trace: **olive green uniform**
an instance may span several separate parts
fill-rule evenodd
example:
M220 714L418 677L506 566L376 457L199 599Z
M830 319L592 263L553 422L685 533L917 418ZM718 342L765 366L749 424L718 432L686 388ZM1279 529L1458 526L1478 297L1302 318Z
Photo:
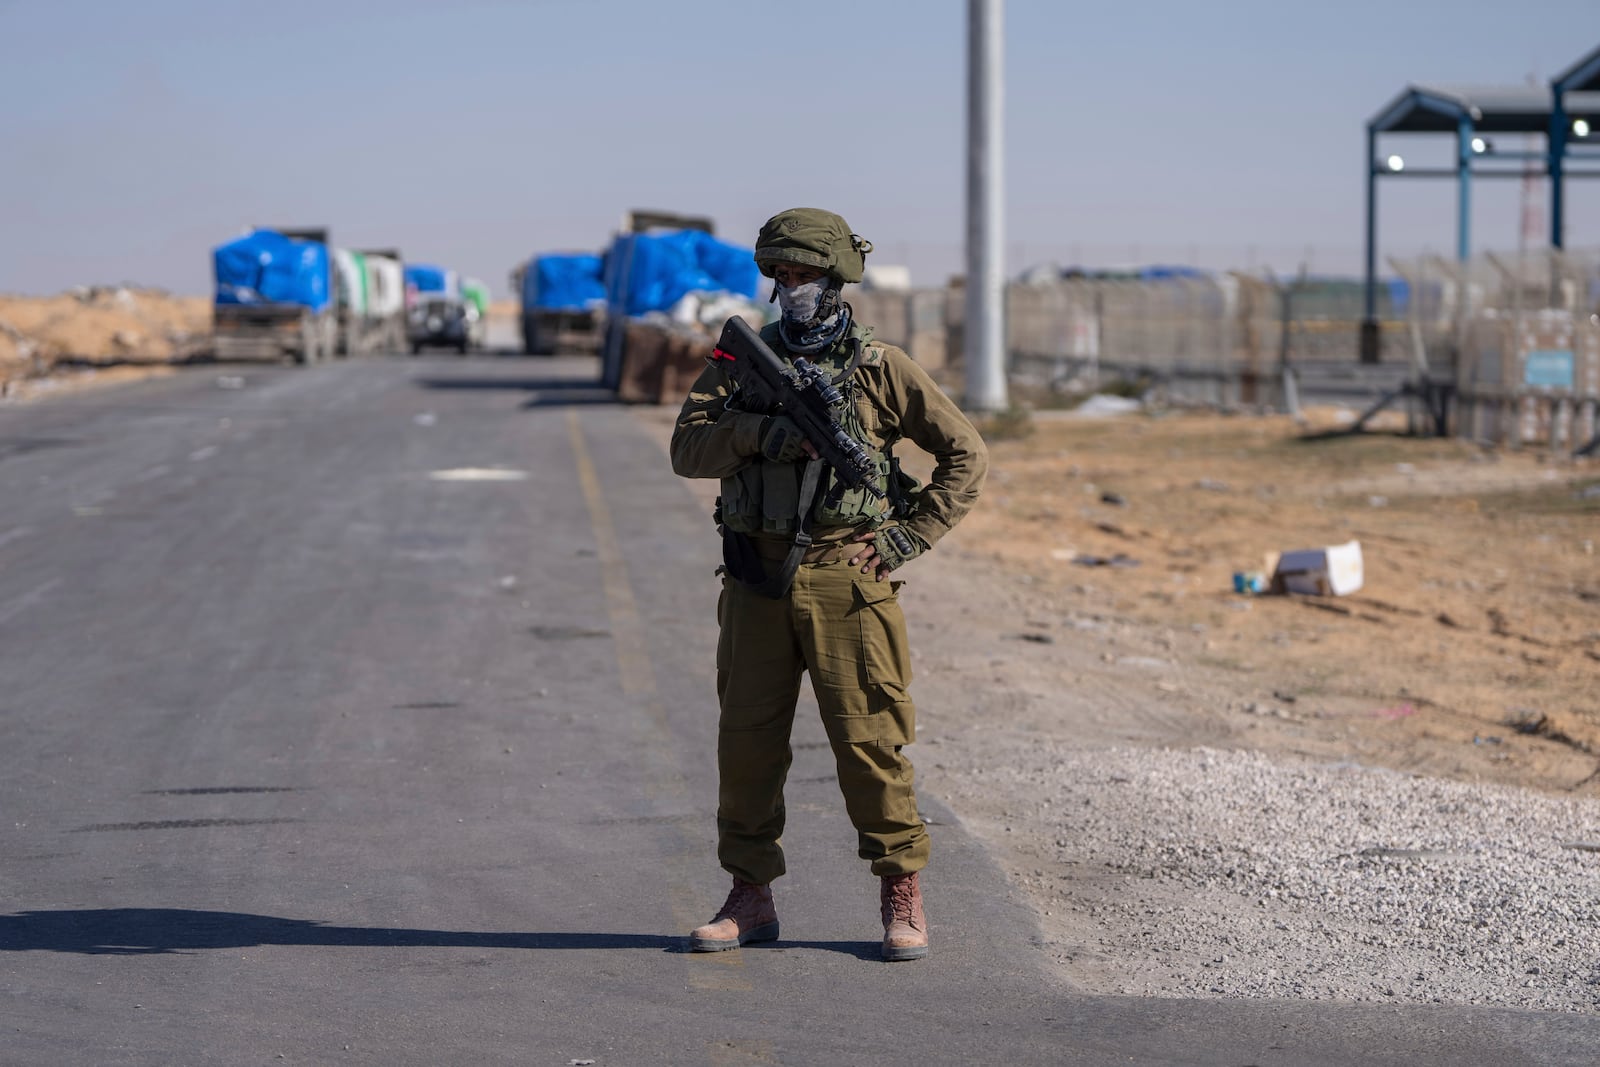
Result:
M915 739L909 645L895 581L878 581L847 562L862 545L848 540L858 530L879 528L890 518L873 498L859 494L831 507L815 505L814 541L786 594L774 600L727 576L718 603L717 687L719 700L719 861L735 877L763 886L785 872L780 840L785 818L783 787L791 760L790 735L802 672L809 672L862 858L870 860L875 876L910 874L927 864L929 841L916 807L912 766L901 750ZM974 505L986 470L986 450L980 435L929 376L900 349L872 342L869 330L853 324L845 338L810 360L835 372L860 363L843 387L849 407L841 421L875 456L886 456L896 440L907 439L935 457L935 469L899 524L923 546L931 547ZM722 479L722 520L748 530L758 552L773 568L788 552L792 531L770 497L791 501L801 464L775 464L759 455L764 413L741 410L729 377L713 363L695 381L672 436L671 456L678 475ZM774 327L762 336L778 355L789 358ZM749 501L765 484L769 500Z

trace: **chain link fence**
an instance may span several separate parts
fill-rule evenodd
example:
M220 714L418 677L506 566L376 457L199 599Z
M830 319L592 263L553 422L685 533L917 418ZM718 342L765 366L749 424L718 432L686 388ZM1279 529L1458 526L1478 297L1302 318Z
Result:
M1438 430L1511 446L1539 443L1563 450L1594 449L1600 370L1600 250L1484 254L1464 264L1433 257L1391 261L1374 303L1380 327L1378 362L1362 363L1359 356L1366 295L1360 280L1175 269L1118 274L1038 274L1009 284L1006 294L1009 374L1015 384L1078 394L1128 381L1177 401L1296 410L1300 402L1342 403L1370 409L1393 403L1427 407ZM960 360L964 292L958 282L940 290L869 291L852 298L862 320L876 324L879 338L903 346L930 368Z

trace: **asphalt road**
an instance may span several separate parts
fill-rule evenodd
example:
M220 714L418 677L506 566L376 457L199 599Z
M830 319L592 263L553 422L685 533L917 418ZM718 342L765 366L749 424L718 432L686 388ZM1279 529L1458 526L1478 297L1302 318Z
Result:
M713 858L715 537L704 509L630 412L590 386L594 360L445 357L195 369L171 378L0 410L0 1025L0 1064L787 1064L1578 1065L1600 1060L1600 1021L1508 1011L1086 997L1046 977L1031 918L953 815L928 798L936 855L926 877L934 953L919 963L879 963L875 881L856 857L820 728L803 714L790 788L789 876L776 887L785 940L722 955L687 954L683 934L714 911L727 885Z

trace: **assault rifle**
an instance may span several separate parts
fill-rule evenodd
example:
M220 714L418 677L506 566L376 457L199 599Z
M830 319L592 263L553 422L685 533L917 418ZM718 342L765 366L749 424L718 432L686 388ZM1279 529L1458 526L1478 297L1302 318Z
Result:
M751 409L784 414L792 418L819 455L849 488L860 488L881 499L885 494L876 484L877 467L863 445L845 431L830 410L843 401L825 371L801 357L794 358L792 365L786 364L745 320L737 316L728 319L709 360L723 369L753 401Z

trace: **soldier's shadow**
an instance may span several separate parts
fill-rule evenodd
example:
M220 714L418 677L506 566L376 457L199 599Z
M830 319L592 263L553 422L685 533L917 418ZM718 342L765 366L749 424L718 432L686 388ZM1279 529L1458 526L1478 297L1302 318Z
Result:
M343 926L314 921L225 911L154 908L110 908L30 911L0 916L0 951L47 951L96 955L152 955L268 945L328 947L451 948L561 950L647 949L672 953L688 953L687 938L668 935L607 932L490 932ZM865 959L875 958L876 944L842 941L778 941L772 948L806 948L839 952Z

